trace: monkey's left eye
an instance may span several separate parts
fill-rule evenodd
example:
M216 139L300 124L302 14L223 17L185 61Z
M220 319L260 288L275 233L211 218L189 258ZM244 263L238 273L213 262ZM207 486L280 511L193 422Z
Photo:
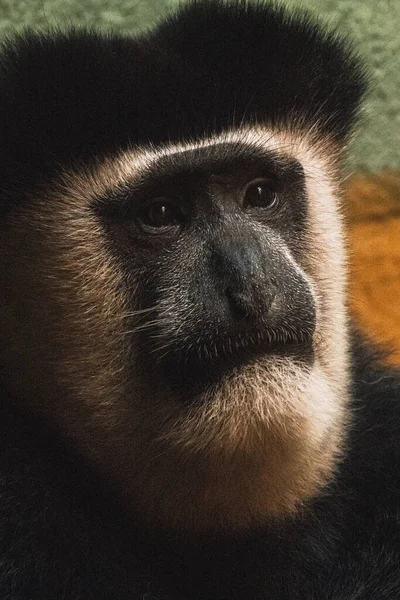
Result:
M244 192L243 203L243 209L256 207L267 208L271 208L276 205L278 197L275 180L266 178L261 178L253 181L248 184Z
M150 202L139 212L138 221L141 227L146 231L158 230L180 226L182 225L185 219L185 215L179 206L173 201L167 198L156 198Z

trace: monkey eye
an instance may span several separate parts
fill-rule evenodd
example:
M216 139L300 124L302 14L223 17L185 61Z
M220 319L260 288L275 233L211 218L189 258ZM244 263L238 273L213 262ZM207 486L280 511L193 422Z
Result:
M172 199L160 197L154 199L150 202L146 204L138 214L138 220L141 227L146 231L158 230L180 226L182 225L185 219L185 215L179 206Z
M271 208L276 205L278 198L275 180L268 178L261 178L254 180L247 185L245 189L243 201L243 209L256 207L267 208Z

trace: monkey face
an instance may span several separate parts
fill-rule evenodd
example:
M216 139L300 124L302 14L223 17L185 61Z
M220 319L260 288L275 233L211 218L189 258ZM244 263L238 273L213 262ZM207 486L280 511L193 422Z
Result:
M125 182L123 187L99 199L98 213L126 273L139 268L141 273L132 303L132 315L128 323L135 347L140 346L144 351L140 359L149 371L159 370L159 375L184 402L200 401L203 393L236 368L260 357L289 354L301 361L312 360L312 344L316 314L312 284L296 261L307 255L306 248L307 203L304 174L301 165L292 159L249 146L231 143L221 144L173 153L158 159L141 177Z
M293 135L289 138L260 129L230 132L214 139L144 153L139 149L67 172L23 213L10 216L3 238L3 255L20 275L17 283L3 264L2 278L11 298L19 294L24 307L24 327L15 319L10 305L2 312L9 315L2 327L13 342L4 353L13 375L10 385L33 409L43 413L113 482L134 512L153 525L196 530L244 528L291 512L329 479L341 446L347 381L345 368L346 336L343 294L344 274L341 226L329 170L320 158L321 148ZM174 509L178 497L180 514Z

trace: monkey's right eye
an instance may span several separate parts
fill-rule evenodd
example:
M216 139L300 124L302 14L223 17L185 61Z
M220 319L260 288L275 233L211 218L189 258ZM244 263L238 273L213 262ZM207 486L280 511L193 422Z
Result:
M276 205L278 197L277 195L276 184L274 180L270 178L262 178L252 181L246 188L243 200L243 208L271 208Z
M145 232L154 232L179 227L185 222L185 216L181 208L172 200L168 198L155 198L144 207L143 207L138 214L137 219L140 226Z

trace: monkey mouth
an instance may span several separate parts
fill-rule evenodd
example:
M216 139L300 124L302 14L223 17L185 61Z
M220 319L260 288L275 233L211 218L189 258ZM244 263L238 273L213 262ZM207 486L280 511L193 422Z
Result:
M237 369L269 357L285 357L305 365L311 365L314 356L312 331L300 331L296 335L292 332L286 335L281 333L267 336L249 336L233 340L229 338L216 340L211 339L195 345L173 347L158 360L165 379L176 389L182 392L186 398L189 392L198 393L207 388L218 383Z

